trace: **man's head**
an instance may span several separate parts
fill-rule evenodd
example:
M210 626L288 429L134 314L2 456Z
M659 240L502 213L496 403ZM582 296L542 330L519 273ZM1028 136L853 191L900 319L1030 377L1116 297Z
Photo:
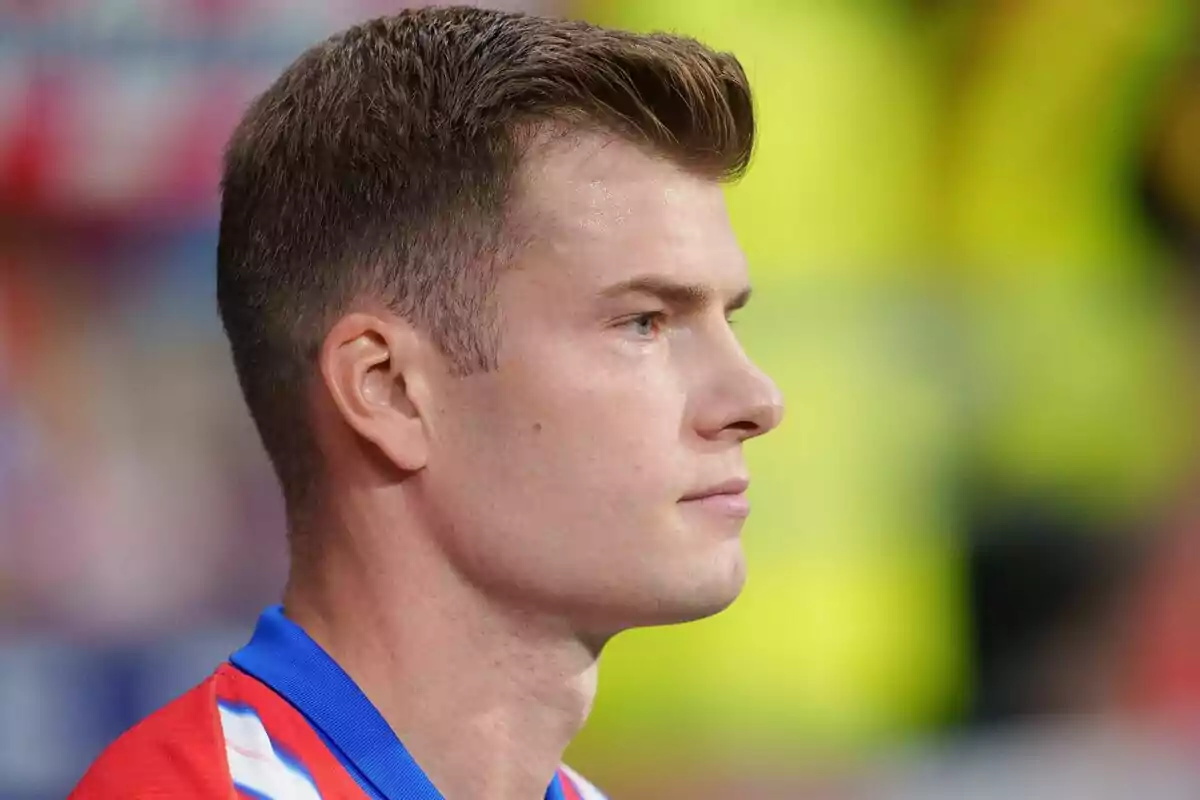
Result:
M473 585L508 602L558 611L596 630L680 620L712 613L733 600L743 580L738 501L732 495L690 500L745 476L740 443L777 425L781 409L777 390L745 357L726 319L749 291L745 264L728 223L720 183L746 169L754 138L749 86L737 61L688 39L608 31L585 24L473 9L425 9L361 25L308 51L251 107L230 143L224 181L218 267L218 298L243 391L279 477L294 525L302 528L348 494L404 522L394 538L427 537Z

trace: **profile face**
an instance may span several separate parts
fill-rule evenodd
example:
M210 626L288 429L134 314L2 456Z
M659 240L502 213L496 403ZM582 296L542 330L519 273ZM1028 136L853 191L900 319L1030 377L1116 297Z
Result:
M497 369L464 377L441 376L428 465L419 473L421 510L461 572L490 594L517 605L560 613L579 629L605 636L627 627L685 621L715 613L734 601L746 578L740 534L748 512L743 442L771 430L780 420L783 405L777 388L746 356L727 320L749 291L747 265L730 226L721 186L611 137L583 134L539 152L524 169L514 201L519 222L532 240L515 264L504 271L495 287L500 340Z

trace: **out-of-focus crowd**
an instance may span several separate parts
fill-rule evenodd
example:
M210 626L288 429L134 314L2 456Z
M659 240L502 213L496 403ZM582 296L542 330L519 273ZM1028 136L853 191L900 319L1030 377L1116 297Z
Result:
M222 148L244 105L305 47L354 22L403 7L387 0L349 0L337 3L204 0L173 2L42 0L0 4L0 706L0 798L62 797L87 762L119 731L204 675L242 640L259 608L277 599L285 570L282 511L276 487L241 402L216 315L214 269L216 204Z

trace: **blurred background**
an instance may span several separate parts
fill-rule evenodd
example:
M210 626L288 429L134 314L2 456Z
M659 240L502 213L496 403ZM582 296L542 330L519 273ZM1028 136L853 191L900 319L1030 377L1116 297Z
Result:
M678 30L739 54L756 88L762 132L753 169L728 197L756 282L755 302L738 321L745 346L780 383L791 405L785 426L750 450L756 512L746 530L751 582L731 611L700 624L626 634L605 652L598 706L568 760L620 800L676 794L696 798L1200 798L1200 197L1200 5L1190 0L601 0L504 3L628 28ZM349 24L406 5L379 0L0 0L0 799L61 798L96 754L128 725L204 677L247 637L259 608L278 599L285 570L282 506L234 381L215 310L213 269L220 151L243 106L306 46Z

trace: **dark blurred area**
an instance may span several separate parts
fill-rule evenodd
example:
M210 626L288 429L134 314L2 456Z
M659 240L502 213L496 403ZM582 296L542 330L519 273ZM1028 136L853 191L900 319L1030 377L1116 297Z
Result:
M1200 5L1190 0L879 0L734 4L712 0L513 2L506 7L579 16L626 28L679 30L740 55L757 91L761 137L750 177L729 191L730 209L752 264L756 298L737 328L749 351L781 383L791 406L785 427L751 451L756 511L745 535L752 575L745 595L728 613L690 627L629 633L607 651L594 719L567 756L617 800L672 792L698 798L1200 798L1200 393ZM221 148L245 104L308 45L358 20L406 6L381 0L0 0L0 800L62 797L92 758L124 728L203 677L245 639L260 608L278 598L286 568L281 500L236 386L215 310L213 266Z

